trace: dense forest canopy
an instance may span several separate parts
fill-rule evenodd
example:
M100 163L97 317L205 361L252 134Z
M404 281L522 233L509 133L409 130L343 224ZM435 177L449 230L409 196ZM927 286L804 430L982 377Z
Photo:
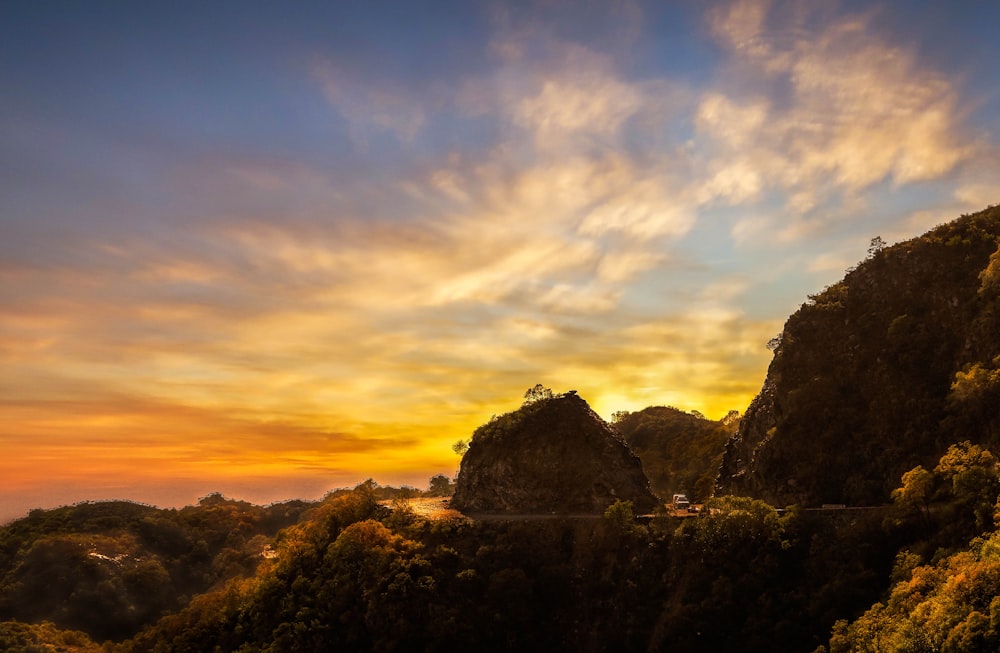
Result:
M996 643L997 537L992 521L1000 482L995 458L990 451L963 441L952 446L930 472L901 477L892 506L866 511L779 510L759 500L743 497L713 497L699 516L686 518L663 515L639 522L626 501L591 519L505 520L425 519L398 500L389 509L371 481L313 504L279 507L280 520L298 519L269 538L250 564L219 565L227 548L207 548L216 558L203 572L217 574L182 606L160 605L161 616L125 638L111 633L122 608L105 603L106 613L91 612L81 628L78 613L35 603L35 618L0 624L0 640L12 651L34 651L40 642L87 651L225 651L426 650L817 651L910 650L903 648L871 649L872 643L927 637L949 650L991 650L987 648L949 647L958 642ZM45 559L61 578L91 578L93 562L113 567L127 536L158 518L177 526L176 552L196 533L211 540L215 530L202 530L222 513L248 524L248 534L260 525L261 509L220 499L188 510L188 519L131 504L90 505L37 513L0 533L11 556L6 563L4 597L29 597L16 581L38 551L69 540L103 547L103 554ZM63 600L85 606L94 598L72 591ZM969 583L957 587L952 579L955 574L969 574ZM953 611L945 622L932 617L935 611ZM115 543L94 535L119 532ZM168 575L169 556L159 555ZM95 644L109 636L120 643Z

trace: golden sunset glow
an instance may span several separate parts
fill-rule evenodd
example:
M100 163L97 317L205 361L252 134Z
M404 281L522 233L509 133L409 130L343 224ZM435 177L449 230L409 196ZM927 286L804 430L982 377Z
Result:
M325 9L322 16L254 16L273 38L230 31L208 34L193 15L152 54L141 38L157 22L133 6L139 32L91 17L24 15L0 71L11 102L0 110L0 197L0 413L4 446L0 464L0 520L67 501L118 497L176 506L213 491L258 501L308 497L365 479L424 487L433 473L455 474L459 461L449 446L495 414L513 410L534 383L578 392L601 414L667 404L717 417L745 408L759 389L771 356L764 346L798 305L864 256L870 237L905 238L948 218L996 202L998 94L990 65L921 49L912 34L929 27L914 13L912 30L890 29L889 9L858 11L800 2L789 12L763 0L705 3L627 3L630 12L567 6L564 13L472 2L456 15L427 16L419 34L354 15L364 9ZM126 33L99 52L89 39L46 40L50 21ZM345 21L367 30L354 47L316 26Z

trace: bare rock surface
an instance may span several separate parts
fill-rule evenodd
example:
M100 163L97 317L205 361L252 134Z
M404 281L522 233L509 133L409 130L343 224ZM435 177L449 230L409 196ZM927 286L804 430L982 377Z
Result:
M465 513L556 514L601 513L617 500L631 500L637 513L650 512L658 502L650 489L640 461L620 436L574 392L524 404L521 409L496 418L476 430L463 460L451 506Z

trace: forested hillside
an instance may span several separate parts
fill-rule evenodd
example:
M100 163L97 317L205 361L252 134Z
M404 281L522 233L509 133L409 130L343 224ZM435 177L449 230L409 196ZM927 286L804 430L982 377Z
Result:
M846 653L858 651L936 651L954 653L997 651L1000 646L1000 500L1000 467L991 451L966 441L952 445L931 470L920 466L908 471L892 494L896 509L890 519L909 530L908 543L898 552L886 592L862 615L853 621L842 619L835 624L829 643L829 653Z
M728 445L718 486L719 493L747 494L779 505L837 503L872 506L886 502L900 474L916 465L932 466L950 444L966 439L996 448L1000 439L1000 207L994 207L941 226L920 237L887 248L874 240L869 258L847 273L842 281L813 296L787 320L762 389L745 414L737 433Z
M975 445L958 443L930 470L914 470L899 481L894 504L878 511L778 511L759 500L737 497L711 498L700 517L636 520L628 503L618 503L593 519L428 520L411 513L401 501L392 510L380 504L373 483L330 495L268 541L254 573L230 567L230 576L200 595L176 597L187 604L125 640L100 646L107 620L129 608L106 603L104 619L72 631L58 609L35 619L39 624L0 623L0 644L13 653L51 650L123 653L229 651L574 651L816 651L912 650L904 648L873 648L873 641L893 642L924 635L940 642L995 642L993 612L998 601L996 535L989 524L1000 483L993 455ZM63 523L59 532L115 533L122 524L87 520ZM59 568L62 581L80 576L78 587L94 583L77 557ZM38 516L12 525L29 539L46 542ZM12 584L3 596L17 602L24 591ZM993 650L946 647L932 650ZM973 540L985 526L990 534Z
M724 420L712 421L700 415L682 411L676 408L659 406L632 412L615 414L614 426L641 460L654 492L663 498L669 499L673 493L687 493L692 500L703 501L712 495L726 443L733 434L739 423L739 415L733 410Z
M843 523L807 513L782 514L760 501L734 497L712 500L703 516L684 519L663 516L646 523L636 522L627 503L614 504L602 517L580 518L427 521L399 507L391 511L377 504L368 485L329 498L304 521L281 532L275 542L276 557L263 561L253 578L235 578L223 587L194 598L190 605L114 649L123 653L229 651L611 651L811 651L826 640L836 618L860 613L879 595L890 570L900 530L883 526L882 515L868 515Z
M234 577L251 576L277 531L297 522L310 503L295 501L262 507L213 495L181 510L165 510L128 502L87 503L46 511L38 509L25 518L0 528L0 618L29 622L49 620L64 628L81 630L98 639L123 639L163 615L185 606L190 598Z

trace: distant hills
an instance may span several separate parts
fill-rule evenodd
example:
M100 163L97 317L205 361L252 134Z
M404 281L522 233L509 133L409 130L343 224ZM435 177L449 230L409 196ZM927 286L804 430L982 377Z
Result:
M253 574L278 531L294 524L317 504L294 500L263 507L213 494L203 498L198 505L179 509L163 509L122 501L86 503L49 510L34 510L26 517L0 528L0 620L15 619L24 623L53 621L63 628L79 629L98 639L121 639L132 635L164 614L181 609L194 596L230 579ZM8 642L0 634L0 651L17 650Z
M886 503L901 474L919 464L930 468L952 443L965 440L997 448L1000 438L1000 207L993 207L936 228L922 236L885 248L876 240L868 258L846 274L843 280L812 296L786 322L762 388L726 448L716 493L747 495L778 505L836 503L867 505Z

